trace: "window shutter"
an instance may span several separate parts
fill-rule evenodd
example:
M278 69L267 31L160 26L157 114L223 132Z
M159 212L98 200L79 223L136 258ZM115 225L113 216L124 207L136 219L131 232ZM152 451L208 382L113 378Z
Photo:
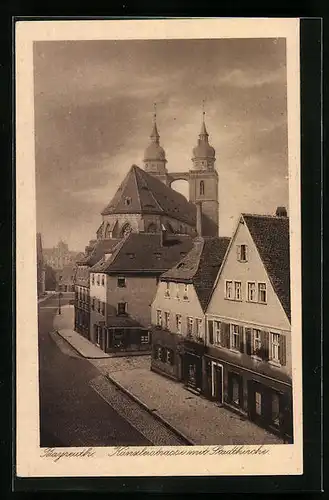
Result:
M231 324L222 322L223 334L223 343L226 348L230 348L230 325Z
M280 335L280 364L283 366L287 365L286 364L286 338L284 335Z
M246 354L251 355L252 351L252 332L251 328L247 328L245 329L246 341Z
M236 249L237 251L237 260L240 260L240 245L237 245Z
M239 326L239 334L240 348L240 352L243 353L244 353L244 330L243 326Z
M269 332L263 331L261 331L262 355L263 356L261 356L263 360L268 360L269 358Z
M212 320L208 320L208 329L209 339L209 343L211 344L215 343L213 341L213 322Z

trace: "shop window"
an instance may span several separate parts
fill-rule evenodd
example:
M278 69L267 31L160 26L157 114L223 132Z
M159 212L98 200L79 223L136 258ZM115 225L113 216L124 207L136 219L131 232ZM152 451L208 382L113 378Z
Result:
M261 393L256 391L255 394L255 410L256 414L260 416L262 413L262 395Z
M280 397L278 393L273 392L272 397L272 423L277 427L279 427L280 423Z
M166 363L167 363L171 365L175 364L174 363L174 353L172 349L166 349Z
M148 344L149 342L149 334L148 332L146 333L141 335L140 340L141 344Z

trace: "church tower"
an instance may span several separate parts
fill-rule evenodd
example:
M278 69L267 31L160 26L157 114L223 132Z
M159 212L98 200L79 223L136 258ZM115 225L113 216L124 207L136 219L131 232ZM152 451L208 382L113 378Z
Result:
M209 143L208 139L209 135L206 129L205 120L205 113L203 110L203 118L197 146L193 150L193 159L192 157L193 166L189 173L189 200L194 203L201 205L202 213L202 234L205 236L218 236L218 230L219 207L218 200L218 174L215 168L215 150Z
M146 149L144 155L144 168L146 172L156 177L167 185L167 180L168 172L166 166L167 161L164 149L160 145L160 138L157 127L156 118L157 118L156 111L156 105L154 105L154 119L153 128L152 132L150 136L151 141L149 145Z

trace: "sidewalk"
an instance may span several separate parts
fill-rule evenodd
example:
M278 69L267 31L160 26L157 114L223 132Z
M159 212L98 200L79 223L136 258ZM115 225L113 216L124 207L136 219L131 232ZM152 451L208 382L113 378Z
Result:
M206 445L269 444L283 444L279 438L225 408L218 406L214 403L185 389L182 384L168 379L150 370L150 356L146 355L138 357L121 357L111 358L87 340L72 330L68 329L69 322L73 317L73 306L64 306L61 317L57 315L54 322L54 328L59 331L60 335L85 357L89 358L91 363L104 375L128 395L151 413L196 445ZM80 338L78 342L76 335Z

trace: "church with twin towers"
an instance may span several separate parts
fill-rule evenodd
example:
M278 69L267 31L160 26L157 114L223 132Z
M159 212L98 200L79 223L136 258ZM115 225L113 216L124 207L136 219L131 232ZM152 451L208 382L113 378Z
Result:
M143 169L133 164L112 199L101 212L102 222L97 232L97 239L121 238L131 232L140 233L158 233L164 231L175 234L187 234L193 236L218 236L218 219L219 215L218 192L218 175L215 165L215 149L210 145L205 120L205 113L203 110L201 127L196 146L192 150L191 167L188 171L182 172L171 171L167 166L166 152L160 143L160 135L158 129L156 111L154 114L153 125L149 143L144 152ZM172 183L179 180L188 181L189 191L188 201L182 194L171 188Z

